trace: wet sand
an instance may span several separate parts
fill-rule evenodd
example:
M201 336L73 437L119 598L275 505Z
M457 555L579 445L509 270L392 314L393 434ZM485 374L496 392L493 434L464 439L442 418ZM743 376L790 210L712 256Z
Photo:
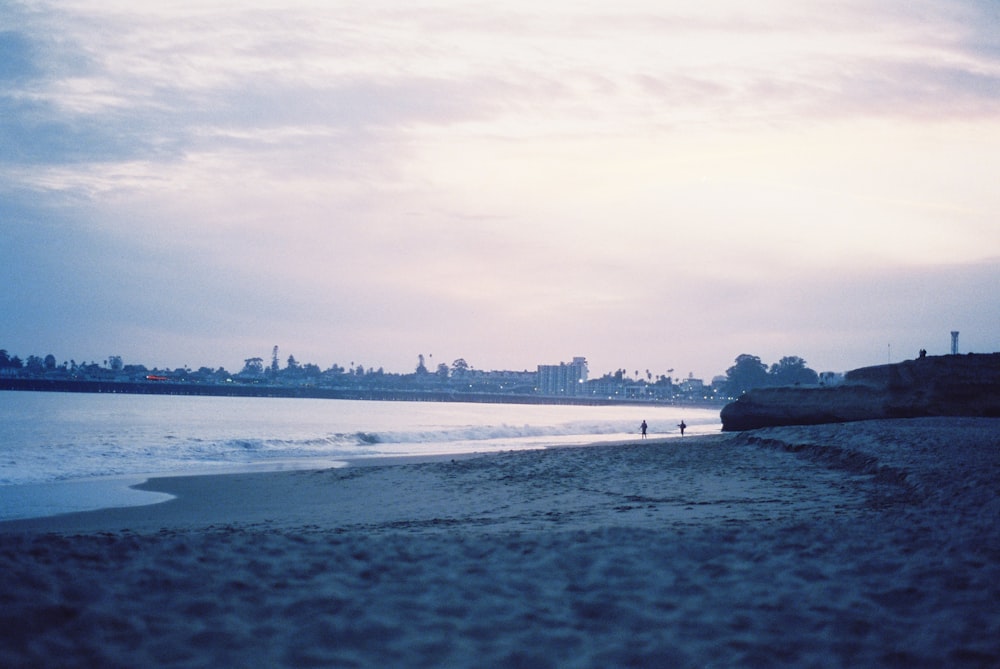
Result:
M993 667L1000 663L1000 419L915 419L761 430L736 434L499 454L421 462L382 462L329 470L154 479L142 487L177 496L163 504L0 523L0 666L240 666L433 667L784 666Z

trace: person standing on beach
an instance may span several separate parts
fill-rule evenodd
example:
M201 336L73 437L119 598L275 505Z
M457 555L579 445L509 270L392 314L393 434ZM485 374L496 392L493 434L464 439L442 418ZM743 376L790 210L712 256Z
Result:
M684 435L684 431L687 427L685 423L682 418L682 420L678 425L679 428L682 436Z
M641 438L645 440L647 433L647 424L645 420L643 420L640 426L641 432Z

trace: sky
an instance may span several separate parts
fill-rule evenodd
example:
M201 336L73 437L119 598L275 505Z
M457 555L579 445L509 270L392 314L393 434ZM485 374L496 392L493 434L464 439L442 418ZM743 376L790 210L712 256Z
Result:
M146 366L241 369L246 358L294 355L297 361L411 372L422 353L431 367L463 358L476 369L529 369L585 356L593 377L616 369L712 379L747 353L769 364L796 355L817 371L838 371L949 352L954 329L962 352L1000 352L1000 8L996 0L832 0L552 2L228 0L71 0L47 2L0 0L0 346L13 354L101 362L113 354Z

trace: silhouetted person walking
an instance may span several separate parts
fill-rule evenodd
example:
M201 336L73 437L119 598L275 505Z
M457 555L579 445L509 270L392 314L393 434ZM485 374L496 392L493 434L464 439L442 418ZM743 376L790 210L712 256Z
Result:
M682 436L684 435L684 431L687 427L683 420L682 418L682 420L678 425L679 428Z
M640 426L642 439L645 439L647 435L647 424L645 420L643 420Z

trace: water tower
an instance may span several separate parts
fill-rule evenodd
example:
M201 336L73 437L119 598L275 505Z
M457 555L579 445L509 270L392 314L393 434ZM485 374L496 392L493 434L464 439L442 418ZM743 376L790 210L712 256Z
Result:
M958 354L958 343L959 331L951 331L951 354L956 355Z

